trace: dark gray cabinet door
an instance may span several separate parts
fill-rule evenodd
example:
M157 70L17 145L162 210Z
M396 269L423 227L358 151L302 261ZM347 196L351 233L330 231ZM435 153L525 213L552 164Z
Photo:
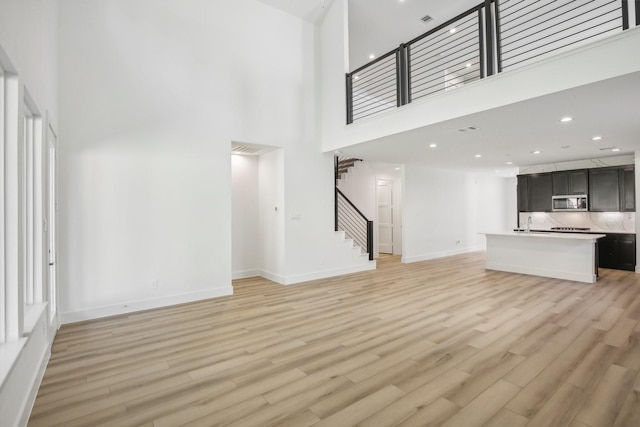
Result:
M599 168L589 170L589 199L590 211L604 212L606 211L613 212L620 211L619 173L619 168Z
M588 194L588 170L572 170L570 171L552 172L553 186L553 195L583 195Z
M529 177L522 175L517 177L517 202L518 212L526 212L530 211L529 206L529 193L528 189L529 185Z
M634 167L626 167L622 169L621 174L622 174L621 179L622 189L621 194L622 198L621 203L621 210L628 212L635 212L635 172Z
M618 268L624 270L635 271L636 259L636 246L635 235L619 235L618 242L619 255Z
M598 240L598 249L599 267L631 271L635 271L636 259L636 238L635 234L607 234L605 237Z
M549 172L549 174L537 174L529 176L529 193L530 191L529 205L530 211L537 212L550 212L552 209L552 197L553 193L552 176Z

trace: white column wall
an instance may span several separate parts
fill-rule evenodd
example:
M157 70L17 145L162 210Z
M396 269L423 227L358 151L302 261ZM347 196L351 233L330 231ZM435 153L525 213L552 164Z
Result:
M484 249L484 238L479 233L491 230L504 230L510 222L504 179L487 174L481 174L452 170L439 170L418 165L406 164L405 169L403 212L403 262L413 262Z

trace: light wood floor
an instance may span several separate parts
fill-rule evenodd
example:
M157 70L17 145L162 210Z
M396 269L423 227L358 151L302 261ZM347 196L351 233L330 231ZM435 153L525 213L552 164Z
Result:
M378 270L286 287L259 278L235 281L233 296L101 320L63 326L58 337L28 426L239 426L437 426L531 426L554 427L640 426L640 274L602 269L600 281L595 285L484 270L484 253L476 253L403 266L395 256L380 259Z

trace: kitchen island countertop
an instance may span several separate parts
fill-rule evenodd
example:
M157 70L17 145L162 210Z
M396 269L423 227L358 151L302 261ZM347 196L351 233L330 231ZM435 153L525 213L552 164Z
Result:
M598 275L597 254L597 240L606 237L606 234L568 233L525 231L502 231L482 233L486 235L487 249L486 268L490 270L496 270L591 283L595 283Z

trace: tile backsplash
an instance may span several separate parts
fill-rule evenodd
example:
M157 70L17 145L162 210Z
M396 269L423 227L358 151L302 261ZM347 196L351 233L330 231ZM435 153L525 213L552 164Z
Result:
M623 233L635 233L635 212L532 212L521 212L519 215L519 226L526 229L528 217L531 216L532 220L531 229L549 229L553 227L573 227L588 228L592 231L598 232Z

